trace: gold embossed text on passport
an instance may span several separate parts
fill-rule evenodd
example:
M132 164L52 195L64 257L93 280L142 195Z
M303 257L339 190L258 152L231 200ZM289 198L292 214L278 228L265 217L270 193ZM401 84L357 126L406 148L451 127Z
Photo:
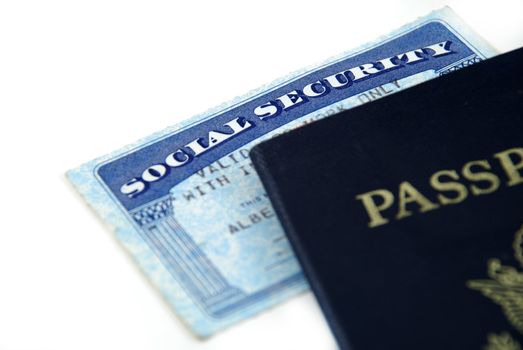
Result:
M401 182L396 190L382 188L359 194L355 197L363 206L369 218L368 226L372 228L387 224L392 220L400 220L411 216L415 213L419 214L438 209L442 206L458 204L472 197L490 194L498 190L501 186L510 187L523 184L523 146L496 153L489 159L474 160L466 163L459 170L451 169L446 169L435 172L427 180L432 190L431 193L423 193L408 181ZM493 162L498 162L501 169L500 173L495 173L492 166Z

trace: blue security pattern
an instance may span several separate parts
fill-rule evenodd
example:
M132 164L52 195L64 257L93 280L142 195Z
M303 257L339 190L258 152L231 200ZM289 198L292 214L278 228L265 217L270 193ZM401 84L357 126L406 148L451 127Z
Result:
M236 287L231 286L174 217L171 197L167 196L130 213L141 229L142 236L170 272L193 297L208 314L217 317L223 316L231 311L230 304L245 297L245 293Z
M168 195L149 204L136 209L130 213L134 220L140 228L141 236L158 257L169 272L181 285L205 312L212 317L224 317L237 310L257 301L270 293L297 284L304 283L304 277L302 273L298 273L255 293L248 294L234 286L230 285L213 263L207 257L196 243L177 221L174 216L172 200Z

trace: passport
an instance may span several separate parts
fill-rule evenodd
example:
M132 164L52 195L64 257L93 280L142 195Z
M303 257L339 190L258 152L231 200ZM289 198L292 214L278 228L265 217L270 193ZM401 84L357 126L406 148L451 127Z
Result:
M292 131L255 146L251 151L250 156L304 271L337 340L342 349L521 349L523 342L523 82L523 48L496 57Z

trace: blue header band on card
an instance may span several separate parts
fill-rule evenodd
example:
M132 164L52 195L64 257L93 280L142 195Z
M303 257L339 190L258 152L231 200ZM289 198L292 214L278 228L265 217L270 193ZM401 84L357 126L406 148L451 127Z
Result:
M246 144L294 120L324 107L384 84L428 70L438 70L475 53L441 22L430 22L419 28L371 49L309 72L240 103L207 119L173 133L109 161L98 168L98 175L127 210L131 210L168 194L171 188L204 167L216 161ZM430 49L428 45L440 45L441 51ZM342 72L346 75L336 75Z

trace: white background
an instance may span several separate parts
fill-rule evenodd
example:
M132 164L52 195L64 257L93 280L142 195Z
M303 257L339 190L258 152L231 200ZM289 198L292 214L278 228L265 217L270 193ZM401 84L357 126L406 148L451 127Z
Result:
M478 33L503 52L523 46L523 1L330 1L174 1L94 0L0 1L0 349L230 349L336 349L335 343L311 294L307 293L202 342L191 335L138 270L110 232L85 205L64 179L64 171L247 92L286 74L375 39L448 3Z

